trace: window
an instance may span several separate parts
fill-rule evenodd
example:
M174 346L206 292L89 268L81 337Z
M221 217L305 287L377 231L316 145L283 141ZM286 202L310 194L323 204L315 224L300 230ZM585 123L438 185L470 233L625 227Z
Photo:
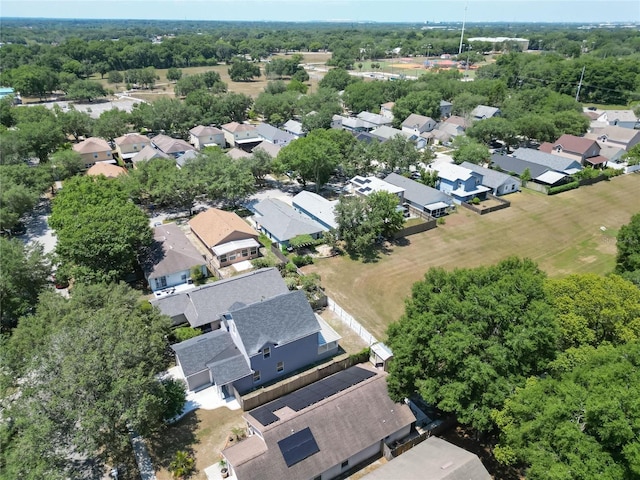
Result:
M220 263L226 263L227 261L227 255L221 255L219 258Z
M266 359L270 357L270 347L265 347L263 350L263 357Z
M253 247L250 249L250 253L252 256L257 254L257 247Z
M181 281L185 281L187 280L187 276L186 274L182 274L181 277Z
M167 281L165 276L161 277L160 278L160 284L163 288L167 286Z
M260 371L254 371L253 376L253 381L256 382L260 381Z
M228 256L228 260L231 261L235 260L237 255L238 254L234 253Z
M281 361L277 363L277 369L276 367L277 372L283 372L284 368L284 363L285 362Z
M96 153L93 154L94 159L97 159L98 158L98 154Z
M347 467L348 467L349 463L349 460L346 460L342 462L341 467L343 469Z
M250 254L249 253L247 249L243 249L242 252L242 257L246 257Z

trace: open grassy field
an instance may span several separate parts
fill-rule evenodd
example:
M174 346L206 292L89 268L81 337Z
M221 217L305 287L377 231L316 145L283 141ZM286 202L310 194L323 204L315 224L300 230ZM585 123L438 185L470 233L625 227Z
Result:
M375 263L364 263L342 256L320 260L302 270L320 274L328 294L379 339L384 339L386 327L404 312L404 299L410 295L412 284L421 279L430 266L449 269L493 264L511 255L532 258L549 276L558 277L573 273L592 272L602 274L612 271L615 261L615 232L640 210L640 175L630 174L553 196L547 196L527 190L507 197L512 203L509 208L482 216L462 208L446 218L446 223L434 230L407 237L406 242L393 245Z

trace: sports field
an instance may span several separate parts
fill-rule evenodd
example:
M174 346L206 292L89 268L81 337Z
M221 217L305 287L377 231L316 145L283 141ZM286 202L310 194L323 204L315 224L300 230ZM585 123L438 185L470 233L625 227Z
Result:
M320 260L303 270L318 272L328 294L379 339L384 339L386 327L403 313L405 299L410 293L412 284L423 277L427 269L436 266L449 269L493 264L511 255L532 258L550 276L556 277L574 273L592 272L604 275L613 269L616 255L615 236L618 229L629 221L632 215L640 211L640 174L630 174L553 196L548 196L527 190L506 197L512 202L511 207L482 216L462 208L446 218L446 223L434 230L407 237L406 244L394 245L374 263L363 263L344 256Z

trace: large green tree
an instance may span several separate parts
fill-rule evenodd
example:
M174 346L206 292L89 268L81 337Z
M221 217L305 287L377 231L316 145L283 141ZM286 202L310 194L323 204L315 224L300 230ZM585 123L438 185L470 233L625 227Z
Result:
M437 267L430 269L423 280L413 285L411 297L407 300L404 315L388 329L389 345L395 353L388 380L390 395L397 400L418 393L429 403L446 412L454 413L460 422L470 425L481 432L492 429L491 410L502 407L506 399L530 376L542 373L556 354L558 331L553 313L544 292L545 275L531 260L510 258L492 266L456 270L449 272Z
M18 318L33 311L37 303L38 296L43 290L47 282L47 278L51 271L50 259L44 254L42 245L36 243L25 246L20 239L7 239L0 236L0 330L4 333L16 326Z
M130 454L130 429L144 435L163 429L163 419L176 412L173 385L158 381L156 375L166 367L166 337L169 333L170 321L147 303L140 303L139 295L124 284L76 286L70 300L52 292L43 294L34 314L21 319L13 334L3 347L1 356L3 381L9 388L3 392L3 407L6 420L0 426L0 436L3 440L0 461L5 478L37 479L46 478L101 478L106 461L112 465L127 461Z
M101 177L77 177L66 180L64 189L55 197L49 224L55 230L58 240L56 252L66 270L79 281L95 282L121 280L134 271L140 254L151 241L151 232L148 220L144 213L130 201L120 181Z
M561 365L544 378L532 377L507 400L502 410L493 415L502 432L500 445L493 450L497 459L506 464L521 463L527 465L526 478L534 480L587 480L596 479L620 480L640 477L640 356L640 343L636 342L621 346L604 345L596 349L589 347L572 349L556 362Z
M237 59L239 60L234 60L228 70L228 74L232 81L237 82L243 82L252 81L256 77L260 77L260 69L258 65L247 61Z
M634 215L629 223L621 227L617 237L617 249L616 266L615 271L620 274L625 275L637 275L640 270L640 213Z

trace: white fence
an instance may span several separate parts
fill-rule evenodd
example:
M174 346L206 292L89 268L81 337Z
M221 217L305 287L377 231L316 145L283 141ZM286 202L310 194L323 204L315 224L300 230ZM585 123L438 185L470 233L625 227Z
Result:
M339 319L365 341L369 346L379 341L371 334L357 321L331 298L327 296L328 307L331 311L335 312Z

